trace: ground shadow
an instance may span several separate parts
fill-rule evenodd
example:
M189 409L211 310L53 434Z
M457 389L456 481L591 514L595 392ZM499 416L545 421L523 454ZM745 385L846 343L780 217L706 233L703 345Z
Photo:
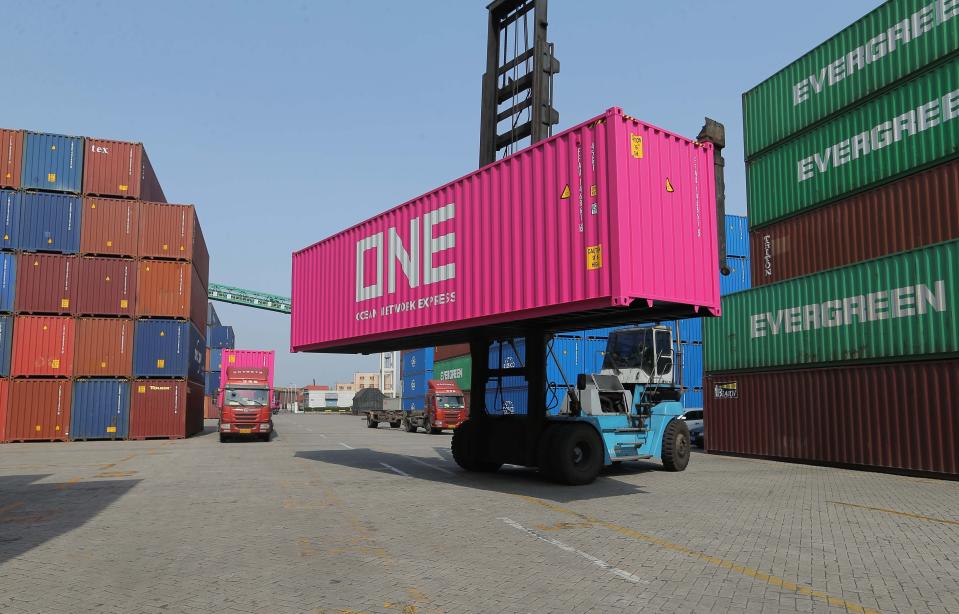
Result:
M535 469L515 466L505 466L494 474L474 473L464 471L454 464L448 449L437 447L436 451L446 462L435 457L422 457L385 452L366 448L298 451L293 456L300 458L383 474L396 475L392 467L415 479L434 482L444 482L479 490L508 494L532 496L563 503L605 497L629 496L646 493L641 487L616 478L620 476L634 476L658 469L652 463L631 463L618 467L605 469L593 484L582 486L570 486L558 484L547 479Z
M83 525L93 518L139 483L138 479L107 480L39 483L50 475L0 475L0 564L43 544L48 541Z

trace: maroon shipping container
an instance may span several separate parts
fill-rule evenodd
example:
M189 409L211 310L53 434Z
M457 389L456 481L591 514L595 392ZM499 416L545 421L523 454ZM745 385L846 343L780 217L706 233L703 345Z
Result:
M161 202L166 200L149 159L142 144L118 141L87 138L85 142L83 183L83 194L123 197Z
M138 246L139 220L139 201L104 198L84 198L81 229L80 252L87 255L125 256L136 257Z
M959 237L959 159L913 175L881 187L751 232L750 237L753 285L763 285L949 240Z
M138 256L145 258L157 258L181 260L193 262L204 285L208 284L209 264L209 256L195 208L191 205L166 204L143 202L140 209L140 226Z
M9 385L10 391L7 409L6 432L6 441L26 441L37 440L46 441L57 440L66 441L69 436L72 381L67 380L33 379L31 380L13 380Z
M460 343L462 344L457 344L442 346L437 346L434 351L434 361L439 361L470 354L470 347L469 343Z
M708 451L740 454L812 462L931 473L959 476L959 360L949 360L802 370L708 375L705 382L705 442Z
M74 256L55 254L20 253L17 260L15 310L20 313L69 314L74 311L78 258Z
M23 137L23 130L0 129L0 187L17 189L21 184Z
M138 263L136 317L156 317L189 319L203 332L206 328L207 306L207 288L200 280L198 273L191 263L185 262L154 260L142 260Z
M6 435L7 431L9 388L10 380L6 378L2 378L0 381L0 443L9 441Z
M137 264L134 260L113 258L83 257L77 261L77 287L73 312L78 315L108 315L133 316L135 312L135 305L137 270Z
M59 316L19 316L15 317L10 375L15 376L31 376L70 377L72 373L74 351L75 323L74 318Z
M164 438L183 438L203 431L204 385L180 379L136 379L134 383L131 401L129 439Z
M132 377L134 320L124 318L77 318L75 322L75 346L73 372L76 377Z

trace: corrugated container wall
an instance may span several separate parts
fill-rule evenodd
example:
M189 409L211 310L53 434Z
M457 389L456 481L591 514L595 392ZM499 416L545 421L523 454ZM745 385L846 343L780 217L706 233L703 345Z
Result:
M434 348L434 360L439 361L470 354L470 347L469 343L463 343L436 347Z
M70 438L74 440L101 439L125 439L128 434L130 403L130 382L126 380L110 379L81 379L74 382L72 400Z
M63 379L16 379L11 381L9 401L7 412L7 430L6 437L8 441L40 441L65 440L69 439L71 398L71 381Z
M6 187L15 189L20 187L21 180L23 149L23 130L0 129L0 187Z
M743 95L746 158L750 158L760 151L920 70L924 67L955 53L959 48L959 5L952 1L897 0L880 6Z
M209 255L195 209L192 205L167 204L143 202L140 209L140 226L138 256L145 258L175 259L193 262L204 286L209 282Z
M221 371L212 371L205 374L205 394L211 396L218 396L221 383Z
M21 187L25 189L35 189L74 193L80 193L82 189L82 175L84 159L83 138L50 134L25 132Z
M74 313L78 315L103 315L134 316L137 269L135 261L128 259L89 257L83 257L78 259L78 271Z
M10 375L12 351L13 339L13 326L14 318L11 316L0 316L0 378L5 378Z
M217 349L233 348L235 345L235 336L233 326L218 326L209 326L208 331L207 342L209 347Z
M8 441L7 432L8 410L9 404L9 394L10 380L3 377L0 381L0 443L6 442Z
M726 252L727 256L738 257L750 257L750 240L748 228L748 218L744 216L725 215L725 219L726 227L725 231L726 241Z
M72 314L74 305L77 282L77 257L57 254L22 253L18 256L15 307L18 313L54 314Z
M713 145L698 143L624 115L618 108L603 114L302 250L293 255L292 350L356 352L357 347L383 349L411 344L410 336L458 331L549 316L556 330L577 330L576 314L596 310L611 322L650 320L648 308L653 302L663 316L718 309L719 300ZM427 242L409 240L411 236L437 237Z
M80 253L88 255L119 256L136 257L139 227L139 205L137 201L103 198L88 198L83 199L83 223L81 228Z
M73 368L75 328L75 320L69 317L41 316L17 316L14 321L14 331L11 364L11 376L25 376L71 377Z
M954 239L959 238L959 159L932 168L897 181L824 207L768 225L752 233L752 277L754 285L763 285Z
M82 205L79 197L60 194L44 193L23 193L20 217L20 247L25 250L43 252L77 253L79 249Z
M142 144L118 141L87 138L85 142L86 146L83 180L83 190L85 194L104 196L113 196L165 203L165 198L153 168Z
M9 190L0 190L0 250L16 250L20 248L20 225L22 205L22 193Z
M74 375L78 377L132 377L134 321L123 318L76 318L75 329Z
M959 353L959 241L952 241L843 268L765 286L723 298L723 317L705 322L706 371L754 370L832 362L861 362L912 359Z
M189 322L159 319L153 320L138 320L135 327L134 350L134 373L136 377L149 378L164 377L187 378L196 382L204 382L203 369L204 341L196 327Z
M922 74L873 100L847 111L819 127L757 157L749 163L747 173L747 193L750 224L756 228L885 182L956 156L959 143L959 59L953 59L930 72Z
M133 382L133 391L131 400L129 438L134 439L159 438L183 438L203 431L203 406L204 400L203 385L181 379L138 379Z
M15 303L16 281L16 269L17 255L13 253L5 252L0 254L0 312L7 313L14 311Z
M751 266L749 258L742 258L730 256L727 259L727 265L730 270L729 275L719 275L721 297L724 296L751 288Z
M423 373L427 371L432 371L434 362L435 349L431 347L404 351L401 354L401 377L414 374Z
M709 451L743 454L824 463L856 465L954 475L959 474L959 415L956 404L959 397L959 361L949 360L757 373L717 374L708 376L706 390L706 446Z
M214 327L222 325L214 306L212 302L208 302L208 312L207 319L208 327Z
M467 355L441 360L434 362L433 379L453 381L462 391L471 390L471 377L472 373L471 364L471 357Z
M201 330L206 329L207 301L207 293L194 267L188 262L149 260L141 260L138 264L138 270L136 275L137 285L136 317L163 317L189 319Z
M222 361L222 355L223 349L209 348L210 356L209 371L221 371Z

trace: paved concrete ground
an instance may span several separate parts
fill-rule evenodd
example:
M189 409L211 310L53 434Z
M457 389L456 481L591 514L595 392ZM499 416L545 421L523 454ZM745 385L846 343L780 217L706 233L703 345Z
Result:
M448 435L409 434L384 427L374 431L352 416L277 416L278 435L269 443L219 443L214 433L177 441L0 445L0 612L265 612L859 612L959 612L959 483L696 454L685 474L666 473L650 462L607 473L590 487L564 487L544 482L532 471L512 467L496 475L463 474L450 459Z

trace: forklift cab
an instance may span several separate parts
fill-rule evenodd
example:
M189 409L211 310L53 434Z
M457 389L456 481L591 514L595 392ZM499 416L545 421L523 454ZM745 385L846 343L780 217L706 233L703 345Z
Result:
M664 326L621 328L610 333L602 367L603 375L616 375L624 385L669 384L674 383L674 360L672 330Z

